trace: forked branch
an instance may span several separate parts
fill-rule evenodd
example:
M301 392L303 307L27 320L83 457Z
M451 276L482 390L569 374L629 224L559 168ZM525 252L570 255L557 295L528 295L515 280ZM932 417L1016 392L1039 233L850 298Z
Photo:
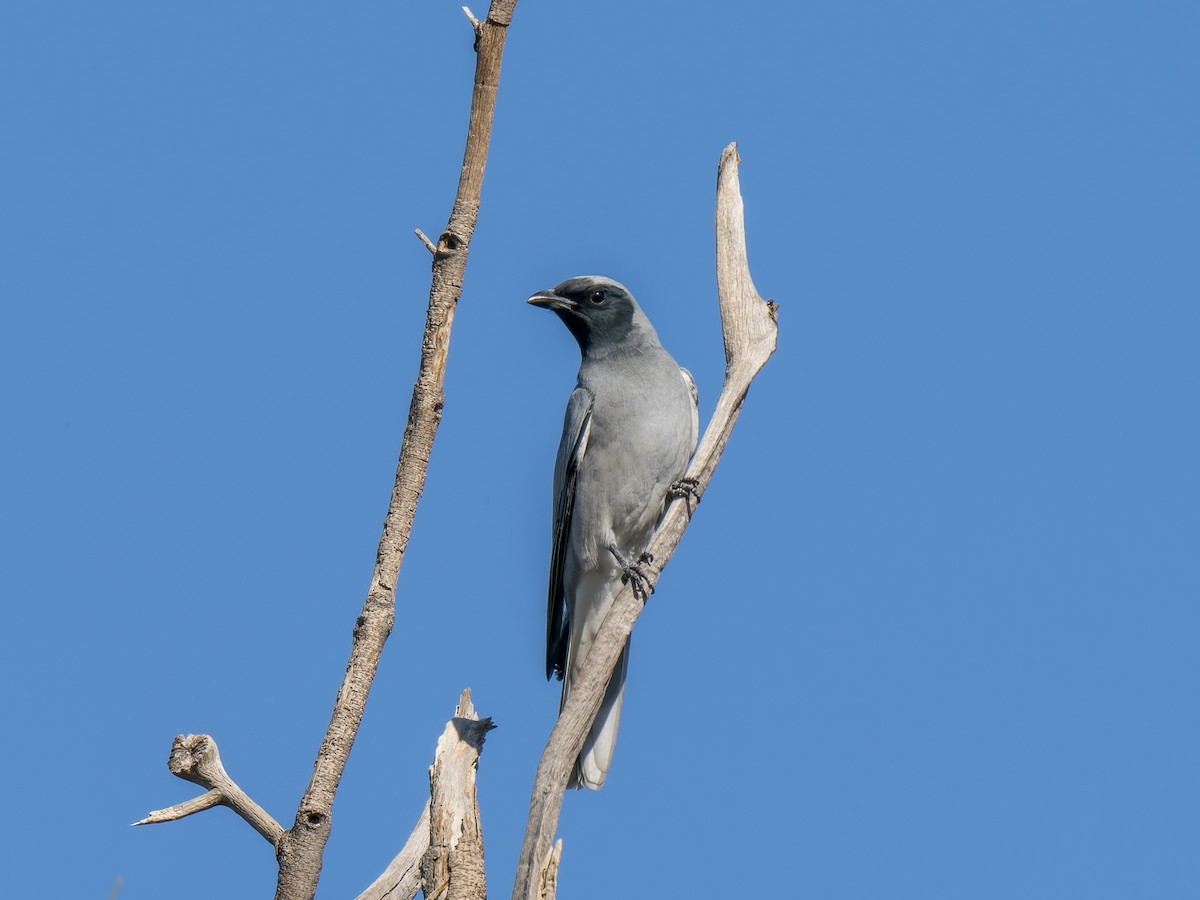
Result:
M775 349L777 332L777 306L759 297L750 275L745 241L744 214L737 169L739 161L736 144L730 144L722 153L718 171L716 214L717 279L726 357L726 369L723 387L715 410L684 478L693 482L696 494L701 496L708 485L738 417L750 384ZM513 892L513 900L538 900L545 883L544 869L552 858L551 845L556 830L568 777L597 712L609 678L643 606L630 583L617 595L588 655L548 741L537 770L526 831ZM690 521L687 501L672 504L647 550L656 577L675 551Z
M476 224L498 88L503 51L516 0L492 0L485 22L473 23L476 66L466 143L458 187L448 223L434 247L431 286L418 375L413 391L394 483L368 594L353 631L352 650L324 740L318 752L311 781L299 805L292 828L285 832L277 847L279 871L275 900L311 900L315 893L330 829L334 796L354 742L384 644L394 624L396 582L412 528L444 402L444 385L451 329L464 278L469 244Z
M227 774L222 764L216 742L208 735L178 735L174 740L168 762L168 769L178 777L209 789L206 793L189 801L164 809L150 812L146 818L134 823L135 826L173 821L217 805L227 806L240 816L275 847L284 833L282 827L243 791Z
M222 804L233 807L274 845L279 868L275 900L310 900L314 896L330 831L333 800L353 746L385 641L394 626L396 583L425 479L432 447L442 413L450 333L463 282L469 246L477 220L505 41L517 0L492 0L486 19L480 23L468 9L477 61L461 175L449 219L436 243L416 231L432 254L432 278L418 374L413 391L394 483L367 597L353 629L351 652L326 733L317 754L312 777L300 803L292 827L285 830L248 799L221 769L214 742L204 736L186 738L203 742L215 767L206 775L191 779L210 787L209 793L180 805L152 813L143 823L167 821Z

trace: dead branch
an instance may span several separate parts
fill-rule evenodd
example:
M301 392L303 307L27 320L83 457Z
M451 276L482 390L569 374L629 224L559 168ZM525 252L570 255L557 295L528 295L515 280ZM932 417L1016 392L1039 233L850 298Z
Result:
M722 152L718 170L716 217L717 278L726 356L726 373L717 406L684 478L694 480L697 495L704 494L738 417L750 384L775 349L777 332L777 306L759 297L750 275L746 250L743 207L737 171L739 160L735 143ZM615 664L643 607L629 584L618 594L597 636L548 741L537 770L524 842L518 864L512 900L539 900L568 778L596 713ZM673 503L648 548L654 580L672 556L689 523L690 511L687 503Z
M429 846L430 801L426 801L421 816L401 850L375 882L354 899L356 900L412 900L420 888L420 863Z
M279 869L275 900L311 900L315 894L331 824L332 804L359 727L384 644L393 627L395 616L395 587L425 479L432 446L442 414L450 334L466 267L469 245L477 220L506 34L518 0L492 0L485 22L479 22L469 10L465 10L472 27L476 64L467 136L460 178L448 223L435 245L417 229L417 233L433 255L431 286L418 375L413 391L393 488L367 597L353 629L352 648L327 731L316 757L313 774L297 810L293 826L286 831L244 795L221 769L214 742L204 736L187 738L208 742L216 769L199 776L213 781L209 794L152 814L143 823L168 821L220 804L232 806L275 846Z
M168 762L168 769L178 777L209 789L206 793L189 801L164 809L150 812L147 817L132 825L155 824L178 819L217 805L227 806L240 816L275 847L284 833L282 827L244 792L228 775L223 766L215 740L207 735L178 735L174 740Z
M475 774L486 733L494 727L490 718L479 719L471 702L470 689L465 689L452 717L438 742L430 772L431 800L426 803L420 819L405 845L380 877L354 900L411 900L425 880L427 897L438 891L449 897L485 897L482 836L475 787Z
M556 900L557 874L561 859L563 842L560 838L555 843L549 854L546 862L540 872L538 895L539 900Z
M318 752L311 781L299 805L292 828L284 834L277 848L279 871L275 900L310 900L315 895L326 842L330 833L333 800L355 738L384 644L394 624L396 582L424 484L433 442L444 407L444 384L451 329L467 262L469 243L476 224L506 35L517 0L493 0L485 22L473 28L477 59L467 137L460 179L449 220L434 249L430 294L418 376L414 386L394 483L367 598L354 628L352 650L324 740Z
M486 896L482 831L476 791L476 772L485 737L494 726L490 718L480 719L476 713L468 689L462 693L456 712L439 740L430 774L431 797L429 847L421 863L421 886L426 898L437 896L446 900L477 900Z

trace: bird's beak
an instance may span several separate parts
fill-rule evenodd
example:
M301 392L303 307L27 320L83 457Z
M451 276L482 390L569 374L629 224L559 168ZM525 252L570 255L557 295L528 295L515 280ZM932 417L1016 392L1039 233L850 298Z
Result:
M528 298L527 302L531 305L553 310L558 310L567 308L571 305L567 299L555 293L553 289L540 291Z

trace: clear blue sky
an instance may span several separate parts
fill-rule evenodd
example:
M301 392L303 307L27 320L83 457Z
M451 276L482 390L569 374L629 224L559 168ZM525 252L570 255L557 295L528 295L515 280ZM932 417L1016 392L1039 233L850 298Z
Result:
M1190 2L522 3L511 30L482 208L452 346L445 417L400 585L397 621L337 803L321 896L351 897L381 870L417 818L434 741L464 685L495 722L479 772L492 896L508 896L537 757L557 711L557 687L542 680L550 474L578 350L554 317L523 304L530 292L583 272L611 275L631 286L675 356L697 376L707 417L723 367L712 269L712 194L720 148L739 140L753 272L761 292L781 304L780 348L754 387L715 481L635 635L620 748L605 790L566 797L561 896L796 896L826 900L1194 897L1200 878L1200 564L1200 278L1200 6ZM271 896L276 868L268 845L225 809L148 830L127 823L196 793L164 767L175 733L211 732L233 777L286 825L310 774L369 577L415 371L430 259L410 231L444 226L460 163L472 69L471 34L457 2L326 4L12 3L0 10L0 345L4 736L6 896L102 898L121 875L121 899Z

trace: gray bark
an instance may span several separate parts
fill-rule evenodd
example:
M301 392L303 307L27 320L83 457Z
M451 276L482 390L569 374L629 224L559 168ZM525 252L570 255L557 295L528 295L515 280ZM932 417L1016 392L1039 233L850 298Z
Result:
M482 900L486 895L482 830L476 792L476 769L486 734L494 727L490 718L479 719L471 702L469 689L463 692L455 717L451 719L438 743L434 762L430 769L431 794L429 847L421 863L421 887L427 900Z
M367 889L357 896L354 900L411 900L420 888L420 863L429 847L430 833L430 803L427 801L415 827L401 850L384 871Z
M147 817L132 824L136 826L172 821L218 805L224 805L233 810L265 838L273 846L277 846L283 834L283 828L242 790L227 774L221 761L218 747L214 739L207 735L178 735L174 740L167 767L176 776L209 789L206 794L165 809L150 812Z
M451 329L457 302L460 298L469 245L477 219L505 40L517 0L493 0L485 21L475 25L476 69L465 151L459 184L449 220L434 249L431 286L418 375L413 391L395 481L366 601L354 627L352 650L327 732L317 755L312 778L298 808L293 825L277 845L279 872L275 900L310 900L315 895L325 846L330 833L333 800L355 738L383 647L394 623L396 582L412 528L444 402L443 392Z
M222 804L232 807L274 845L279 868L275 900L310 900L315 894L331 824L332 803L351 751L384 645L395 623L395 586L411 532L444 402L445 373L454 314L461 293L470 242L477 220L506 36L517 0L493 0L483 23L466 10L475 34L476 65L466 142L460 178L448 223L435 244L417 232L432 254L432 277L418 373L413 390L393 487L366 599L353 629L351 652L326 733L317 754L312 777L298 807L292 828L285 830L246 796L221 769L215 743L208 736L188 736L187 741L200 741L216 763L201 775L175 773L210 788L209 793L165 810L157 810L136 825L167 821Z

